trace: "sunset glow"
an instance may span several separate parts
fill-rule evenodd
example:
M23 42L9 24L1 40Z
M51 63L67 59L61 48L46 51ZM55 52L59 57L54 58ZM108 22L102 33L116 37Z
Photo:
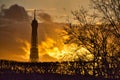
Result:
M36 0L36 2L34 2L31 0L27 1L27 0L24 2L20 0L15 0L11 1L1 1L0 5L2 6L3 4L3 10L4 8L10 11L10 14L7 16L11 15L10 17L6 18L0 18L1 23L0 26L0 30L1 41L0 39L1 46L0 59L4 59L20 61L30 61L29 58L30 54L31 42L31 22L33 19L33 10L35 9L38 11L36 12L38 23L38 43L39 57L39 61L47 62L54 61L68 61L68 60L72 61L77 59L80 53L81 54L82 54L87 51L83 48L81 48L81 50L82 52L77 51L77 53L75 53L75 49L76 50L79 48L74 44L70 44L68 45L64 44L64 40L68 38L68 36L62 36L61 38L61 33L64 31L63 28L64 27L68 16L72 17L71 16L71 10L76 10L71 6L75 5L73 6L78 9L79 5L78 3L82 3L80 4L87 3L83 6L87 7L88 2L80 0L76 0L76 2L71 1L73 0L66 1L54 0L52 1L48 0L44 1L40 0ZM13 15L16 11L16 8L17 6L22 8L17 12L17 13ZM11 6L15 8L15 12L10 10ZM24 18L27 18L27 16L29 20L25 20ZM16 21L20 19L23 21ZM61 5L56 5L58 3ZM67 5L65 4L62 3L67 3ZM18 12L21 10L21 13ZM11 16L15 16L16 17L11 17ZM20 16L18 15L20 14L22 15ZM15 7L12 6L13 4ZM25 14L26 15L23 15L21 14ZM27 15L28 13L28 17ZM7 48L7 52L6 50Z
M120 80L120 0L0 0L0 80Z
M30 43L28 41L20 39L17 39L18 42L22 44L23 44L25 45L20 47L25 53L25 55L23 56L21 56L24 60L29 61L30 49Z
M45 41L40 44L39 45L38 50L39 48L39 57L40 57L39 61L42 62L40 61L44 61L46 60L42 60L41 57L46 54L56 59L56 60L53 61L73 61L78 59L79 58L87 60L92 60L93 58L92 54L90 54L90 52L86 49L82 47L79 49L78 48L80 47L76 47L78 46L74 44L68 45L67 44L62 46L63 47L56 46L57 43L59 43L55 41L51 38L47 38ZM25 45L20 47L25 53L25 55L21 56L23 59L24 60L29 61L30 51L30 43L24 40L20 39L17 40L17 41ZM86 57L83 57L83 55L86 55Z

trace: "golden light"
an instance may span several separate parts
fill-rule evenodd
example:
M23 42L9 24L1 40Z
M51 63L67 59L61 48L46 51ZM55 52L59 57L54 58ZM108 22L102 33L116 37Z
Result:
M60 50L58 46L57 47L57 42L53 40L53 39L48 37L45 41L41 42L41 44L39 46L39 53L41 53L48 54L48 55L57 59L59 59L58 55L60 54Z
M99 22L96 22L96 25L101 25L103 23Z
M30 43L26 40L21 39L17 39L17 42L22 43L20 44L24 44L20 47L25 53L25 55L23 56L21 56L24 60L29 61L30 49Z
M44 41L40 43L42 44L40 45L39 46L40 52L38 53L43 53L48 54L48 55L57 59L57 61L73 61L79 58L80 56L82 58L83 55L85 55L84 59L88 60L92 60L93 59L93 55L86 49L82 47L79 47L75 44L63 44L65 45L59 44L63 46L62 47L57 45L59 42L56 41L49 37Z
M46 60L41 60L41 57L46 54L50 56L51 57L55 58L57 62L58 61L61 61L59 62L64 61L74 61L79 59L80 58L84 60L84 59L88 60L92 60L93 59L93 55L86 49L82 47L79 47L75 44L64 44L63 46L61 43L59 47L58 43L60 42L58 42L53 39L49 37L47 38L45 39L47 40L40 42L42 43L38 45L39 53L40 60L38 61L44 61ZM24 60L29 61L30 51L30 43L28 41L20 39L17 39L17 41L21 43L22 44L24 44L20 47L25 53L25 55L23 56L21 56Z

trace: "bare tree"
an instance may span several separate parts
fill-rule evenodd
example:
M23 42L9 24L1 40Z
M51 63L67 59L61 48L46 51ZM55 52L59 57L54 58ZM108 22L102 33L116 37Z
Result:
M93 3L92 7L97 10L98 10L98 12L102 14L102 22L103 20L106 24L106 22L111 25L112 29L111 27L112 32L115 36L120 38L120 0L91 0L92 4Z
M72 13L75 18L75 19L80 23L76 25L70 24L72 23L68 24L68 27L65 27L65 31L68 33L66 34L70 36L69 37L66 41L66 43L75 43L79 45L77 46L81 46L87 49L90 53L94 55L94 59L93 70L95 70L95 65L98 58L97 58L99 53L100 47L100 43L99 45L100 41L100 39L99 35L100 37L99 33L98 35L99 27L94 25L97 23L95 21L97 17L96 15L92 15L88 14L88 11L83 8L78 9L80 10L72 11ZM95 71L93 71L94 76L95 75Z
M110 56L105 60L108 60L109 64L109 68L108 66L109 69L113 69L113 72L116 73L117 73L117 75L118 76L120 76L120 75L119 75L118 74L120 74L120 68L120 67L118 67L120 63L120 0L91 0L92 4L92 7L95 9L100 13L101 19L102 20L104 24L108 24L108 28L109 32L111 32L113 35L110 36L108 50L107 50L109 54L106 56ZM111 73L112 73L112 72L108 72ZM110 74L110 75L111 76L112 74ZM114 75L116 75L116 74L114 74Z
M65 34L69 36L67 39L65 43L69 44L74 43L81 47L81 46L85 48L92 54L93 54L94 58L93 63L93 74L94 76L98 76L111 77L112 75L110 71L112 71L109 69L116 68L114 68L116 64L112 64L113 65L112 68L110 66L110 61L113 63L111 58L113 58L113 54L114 54L114 58L119 59L115 57L119 51L118 43L117 45L118 36L117 36L119 33L117 28L112 34L111 32L112 29L113 31L113 28L108 28L112 25L104 22L101 22L101 24L96 24L98 20L99 21L100 20L98 15L94 13L93 14L89 14L88 10L85 10L83 7L78 10L74 11L72 11L73 16L74 16L76 21L78 21L78 24L75 24L69 23L67 27L64 28L65 32L66 30ZM115 35L113 35L114 32ZM114 25L113 27L115 27ZM119 69L118 67L117 69Z

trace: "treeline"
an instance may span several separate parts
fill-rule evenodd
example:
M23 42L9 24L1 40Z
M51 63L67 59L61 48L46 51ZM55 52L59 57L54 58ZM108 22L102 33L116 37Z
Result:
M42 62L37 63L33 63L27 62L24 63L20 62L7 61L1 60L0 63L0 73L22 73L27 74L32 73L47 74L51 73L54 74L69 75L76 75L91 76L104 78L113 79L119 79L120 77L120 76L119 72L120 68L119 66L113 69L108 69L104 66L103 68L102 64L100 69L96 64L96 67L92 67L94 66L94 62L92 61L88 62L84 61L66 62L48 62L40 63ZM97 75L94 75L94 71L95 73Z

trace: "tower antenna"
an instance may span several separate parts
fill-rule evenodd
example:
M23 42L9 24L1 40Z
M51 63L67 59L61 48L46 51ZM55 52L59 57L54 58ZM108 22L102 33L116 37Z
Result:
M34 9L34 19L36 19L36 9Z

